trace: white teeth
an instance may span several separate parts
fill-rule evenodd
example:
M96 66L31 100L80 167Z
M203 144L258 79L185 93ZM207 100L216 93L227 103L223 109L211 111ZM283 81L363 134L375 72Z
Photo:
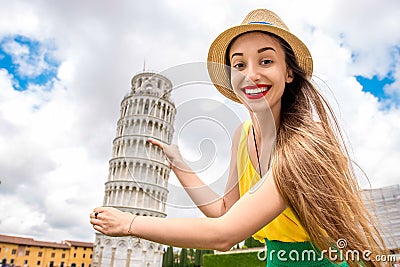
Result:
M250 95L253 94L257 94L262 93L268 90L269 87L260 87L262 88L246 89L245 88L245 93Z

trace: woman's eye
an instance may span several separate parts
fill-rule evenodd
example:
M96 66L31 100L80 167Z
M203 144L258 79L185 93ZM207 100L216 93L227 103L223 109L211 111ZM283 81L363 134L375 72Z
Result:
M272 63L274 61L267 59L265 59L261 61L262 66L263 65L267 65Z
M245 63L237 63L233 65L233 68L237 70L239 70L243 69L245 65L243 64Z

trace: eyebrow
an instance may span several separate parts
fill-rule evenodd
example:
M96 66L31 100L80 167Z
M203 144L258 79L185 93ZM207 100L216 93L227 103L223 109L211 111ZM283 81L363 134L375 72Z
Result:
M259 53L261 53L268 50L271 50L275 52L277 51L273 48L271 47L265 47L263 48L262 48L256 51Z
M235 56L243 56L243 53L233 53L231 57L231 59Z
M275 52L277 51L274 48L270 47L264 47L257 50L258 54L259 53L265 52L263 51L271 50ZM231 57L231 59L235 56L243 56L243 53L233 53Z

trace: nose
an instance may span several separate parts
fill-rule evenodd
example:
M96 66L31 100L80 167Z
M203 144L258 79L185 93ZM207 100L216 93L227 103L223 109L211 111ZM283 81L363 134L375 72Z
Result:
M247 67L247 71L245 75L247 80L254 83L258 81L259 80L261 75L260 74L259 69L257 65L249 62Z

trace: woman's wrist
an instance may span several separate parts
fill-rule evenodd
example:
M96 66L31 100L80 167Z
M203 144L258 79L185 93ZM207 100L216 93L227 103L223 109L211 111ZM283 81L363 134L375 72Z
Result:
M184 171L184 172L188 171L188 166L185 162L180 156L179 158L171 159L170 162L171 169L176 173L178 171Z
M134 228L134 223L135 219L139 216L137 214L133 214L133 216L130 222L130 223L127 233L128 231L128 235L134 235L134 230L133 232Z

